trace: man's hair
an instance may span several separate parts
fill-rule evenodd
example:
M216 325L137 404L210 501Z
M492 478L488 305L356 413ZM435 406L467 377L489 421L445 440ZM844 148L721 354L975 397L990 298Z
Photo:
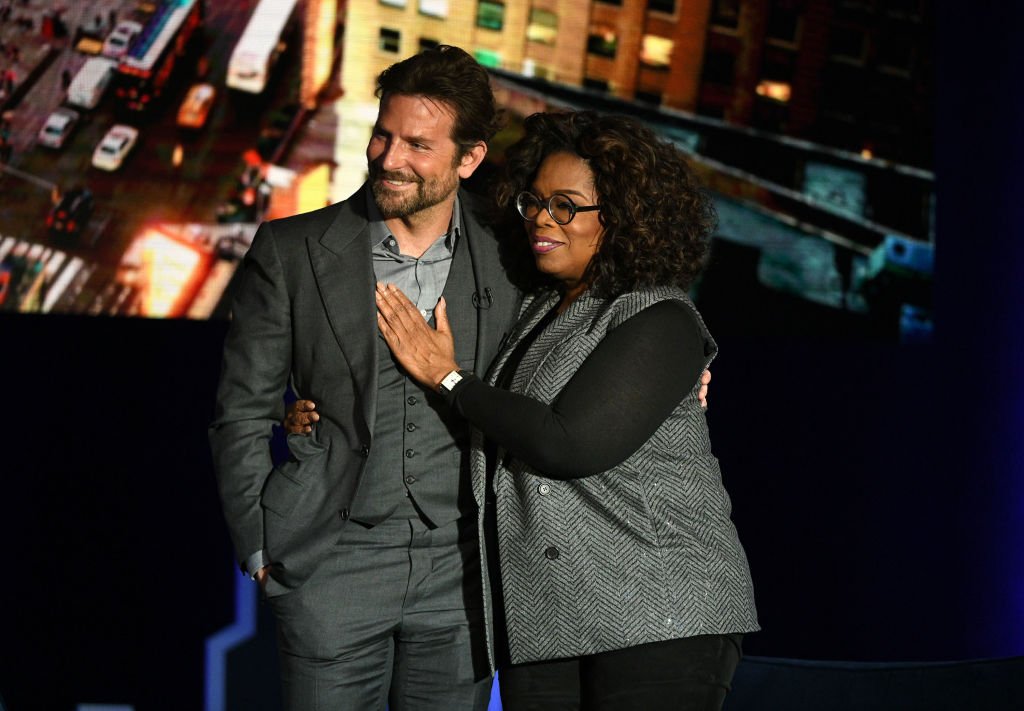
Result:
M390 66L381 73L377 80L376 96L383 100L394 94L422 97L446 104L454 112L453 140L459 147L459 153L463 155L479 142L487 142L502 126L502 117L497 108L487 71L463 49L448 45L439 45Z

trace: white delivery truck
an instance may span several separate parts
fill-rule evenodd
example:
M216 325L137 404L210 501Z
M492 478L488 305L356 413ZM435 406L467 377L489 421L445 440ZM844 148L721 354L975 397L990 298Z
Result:
M113 78L118 62L112 59L104 57L90 57L75 76L68 88L67 103L87 109L95 108L99 103L103 95Z

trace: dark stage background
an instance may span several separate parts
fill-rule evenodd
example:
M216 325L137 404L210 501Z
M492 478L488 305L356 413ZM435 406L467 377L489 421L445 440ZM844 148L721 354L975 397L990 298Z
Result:
M945 2L939 16L936 337L931 346L900 346L850 337L794 338L769 316L772 294L736 291L730 302L705 314L723 349L714 369L709 417L739 530L751 561L764 631L747 638L748 654L784 657L885 661L962 659L1024 655L1024 375L1024 177L1024 103L1020 53L1011 38L1024 19L1024 7L1008 3L998 8ZM86 701L133 703L140 709L190 709L202 706L203 639L233 621L235 570L216 495L206 442L225 323L6 316L0 322L0 432L0 540L3 544L0 608L0 691L9 709L67 709ZM729 290L728 261L713 264L713 288ZM787 318L817 319L811 306L785 303Z

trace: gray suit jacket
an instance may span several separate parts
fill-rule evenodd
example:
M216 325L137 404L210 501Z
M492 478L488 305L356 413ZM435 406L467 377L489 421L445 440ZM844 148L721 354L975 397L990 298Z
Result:
M261 549L272 564L268 595L300 586L337 540L346 522L373 439L377 390L377 333L374 281L364 187L346 201L322 209L262 224L246 257L232 307L233 319L226 339L215 419L210 428L210 440L224 513L240 563ZM517 311L520 295L508 282L499 263L496 240L483 218L481 200L461 191L462 234L471 256L477 292L483 299L470 292L448 300L451 314L461 308L477 315L476 361L482 368L491 362ZM289 436L290 460L274 467L268 444L274 425L281 423L284 411L282 396L290 379L296 393L317 403L320 419L310 436Z
M737 633L758 630L749 568L730 516L731 505L710 445L705 416L698 399L699 382L639 450L611 470L581 479L555 481L499 448L494 483L501 577L511 662L519 663L596 653L658 641L704 634ZM667 298L693 305L682 290L671 288L655 288L629 293L607 302L584 294L540 333L519 362L509 389L548 404L553 401L608 332L644 308ZM514 347L561 298L555 293L529 297L523 307L524 314L492 369L492 382ZM486 493L486 458L477 432L471 458L474 494L481 509ZM698 315L709 364L718 349Z

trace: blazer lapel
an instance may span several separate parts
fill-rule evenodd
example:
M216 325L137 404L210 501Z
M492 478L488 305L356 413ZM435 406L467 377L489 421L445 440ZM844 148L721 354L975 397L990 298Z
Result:
M460 190L461 220L472 263L475 286L472 301L477 313L477 335L475 353L477 371L483 376L497 353L516 316L520 296L505 274L491 229L484 225L485 215L476 213L481 209L480 200Z
M510 333L506 341L496 357L487 375L487 382L492 385L496 382L511 353L518 344L555 305L560 298L559 293L552 291L546 291L529 296L524 300L521 317Z
M378 370L376 353L377 333L375 291L370 242L367 234L366 185L343 203L337 217L322 235L311 235L306 239L312 267L331 329L348 363L361 399L360 404L369 433L373 431L376 412Z

